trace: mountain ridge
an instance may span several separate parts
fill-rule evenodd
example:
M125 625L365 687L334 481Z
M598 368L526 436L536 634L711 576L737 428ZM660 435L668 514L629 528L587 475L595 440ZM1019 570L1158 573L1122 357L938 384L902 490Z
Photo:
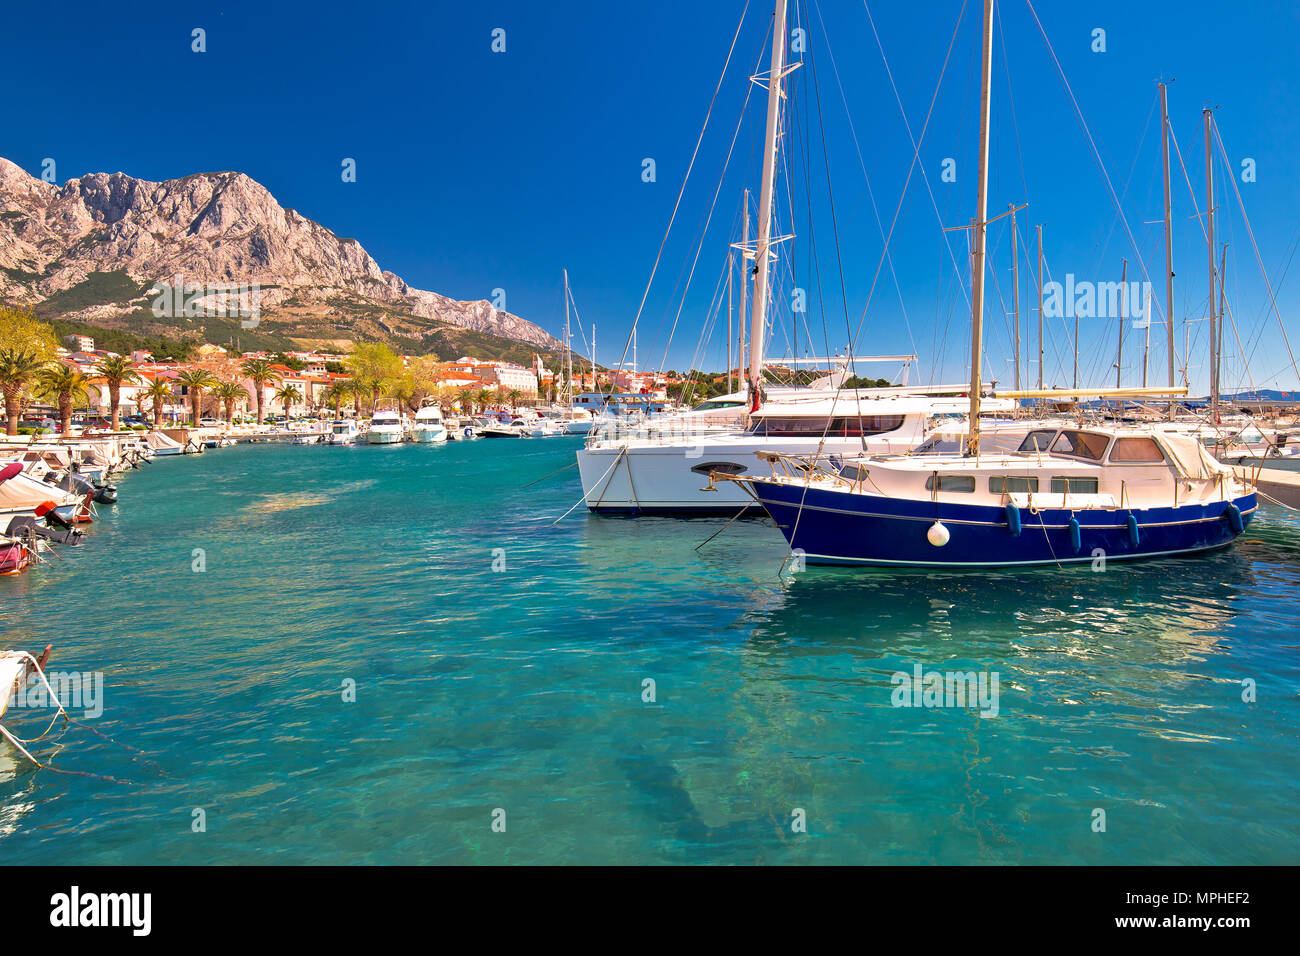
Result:
M234 171L198 173L156 183L121 173L88 173L58 186L35 177L0 156L0 298L53 315L90 324L182 336L199 328L187 319L155 315L150 309L149 286L181 274L188 283L255 283L260 286L260 324L241 333L245 338L342 344L362 340L386 341L409 350L427 343L431 352L461 337L456 329L527 345L550 352L562 345L537 325L481 300L463 301L412 287L397 274L382 269L356 239L340 237L326 226L280 204L266 188L245 173ZM202 325L204 334L241 335L240 322L226 319Z

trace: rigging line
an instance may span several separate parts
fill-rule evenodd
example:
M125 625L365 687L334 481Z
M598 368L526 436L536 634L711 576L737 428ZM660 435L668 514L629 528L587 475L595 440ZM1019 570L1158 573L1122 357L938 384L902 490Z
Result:
M968 0L963 0L935 89L928 109L919 140L913 136L890 68L866 0L862 1L885 66L886 72L902 115L903 122L914 148L913 154L898 205L895 211L884 246L884 252L888 251L910 184L912 176L919 162L920 147L925 138L961 24ZM861 333L883 262L883 258L877 265L854 340ZM922 178L930 192L932 203L938 216L938 206L929 183L928 177L922 166ZM945 231L943 235L953 261L954 269L960 276L961 269L952 253L950 239ZM969 304L969 299L963 282L961 286Z
M620 365L625 361L631 345L632 335L644 309L645 303L661 260L687 185L711 118L720 91L726 76L748 10L749 0L747 0L744 7L729 49L689 163L677 196L653 266L637 309L632 326L633 332L629 332L620 361Z
M1291 247L1291 251L1281 272L1278 279L1278 287L1280 288L1288 274L1293 263L1297 250L1300 249L1300 234ZM1254 355L1262 341L1262 328L1261 326L1260 334L1256 342L1252 347L1250 355L1247 359L1248 362Z
M1151 121L1159 102L1158 94L1153 97L1134 158L1120 194L1120 203L1126 198L1141 155L1143 146L1151 125ZM1119 218L1118 214L1112 221L1098 256L1096 271L1101 272L1101 264L1105 257L1105 253L1114 230L1115 223Z
M866 186L868 197L882 242L886 239L884 227L869 175L867 171L860 143L830 42L829 36L818 6L817 11L827 52L840 96ZM900 307L908 334L913 353L917 353L915 338L911 327L904 297L896 272L892 255L886 244L885 255L899 300Z
M1141 267L1145 280L1151 282L1150 274L1115 191L1104 162L1059 60L1034 7L1032 0L1025 1L1042 36L1071 102L1102 175L1108 191L1114 203L1138 263ZM1153 299L1156 305L1161 305Z
M1024 165L1022 143L1018 128L1009 64L1010 60L1007 51L1000 6L994 5L1000 44L1002 48L1002 60L1007 91L1007 98L1011 115L1014 139L1016 143L1018 163L1025 202L1029 202L1029 190Z
M1298 380L1300 380L1300 366L1297 366L1294 354L1277 307L1275 295L1270 281L1248 216L1234 174L1227 177L1232 184L1257 263L1269 294L1269 299L1290 358ZM1212 120L1210 124L1214 139L1226 166L1232 168L1221 140L1217 123Z
M668 335L663 357L661 361L661 369L665 365L672 338L678 325L709 228L734 150L754 86L750 83L746 89L746 94L740 110L737 124L732 137L707 215L698 236L695 254L678 303L678 308Z

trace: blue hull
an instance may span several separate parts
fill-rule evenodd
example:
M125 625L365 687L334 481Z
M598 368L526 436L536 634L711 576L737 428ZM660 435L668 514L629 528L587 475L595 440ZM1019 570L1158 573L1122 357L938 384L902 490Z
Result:
M1231 542L1251 520L1258 505L1254 494L1227 501L1165 508L1079 511L1065 509L1019 510L1020 534L1014 534L1010 516L1003 507L896 499L803 487L756 479L750 485L793 549L802 549L806 563L953 566L1003 566L1090 562L1103 556L1108 561L1188 554L1219 548ZM927 532L938 519L951 535L946 545L937 548L928 541ZM1230 513L1230 506L1236 506L1238 519ZM1136 519L1136 534L1128 517Z

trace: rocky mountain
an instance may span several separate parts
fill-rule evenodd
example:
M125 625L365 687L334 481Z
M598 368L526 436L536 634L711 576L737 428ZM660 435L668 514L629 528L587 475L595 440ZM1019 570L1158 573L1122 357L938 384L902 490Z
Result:
M94 173L70 180L60 187L34 177L0 157L0 299L33 307L41 314L100 326L187 337L199 331L223 343L229 333L258 348L258 340L307 345L381 339L406 352L441 352L503 338L548 351L561 344L536 325L484 301L461 301L410 287L402 278L381 268L356 240L340 238L318 223L280 205L265 187L241 172L202 173L164 182L150 182L119 173ZM156 314L151 286L179 275L193 283L256 283L260 288L260 320L254 329L236 319Z

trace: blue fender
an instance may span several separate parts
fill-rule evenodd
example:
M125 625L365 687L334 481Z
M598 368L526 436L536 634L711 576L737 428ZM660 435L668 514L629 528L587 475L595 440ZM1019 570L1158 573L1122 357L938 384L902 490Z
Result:
M1022 529L1022 523L1019 509L1009 501L1005 507L1006 518L1009 530L1012 536L1016 537L1020 536Z
M1244 529L1244 524L1242 514L1239 508L1233 503L1229 503L1224 513L1230 527L1234 534L1241 534Z
M1127 517L1126 522L1130 544L1135 550L1139 545L1140 537L1138 523L1136 518L1131 512Z
M1068 525L1071 547L1076 554L1081 550L1081 532L1079 523L1076 518L1072 516Z

